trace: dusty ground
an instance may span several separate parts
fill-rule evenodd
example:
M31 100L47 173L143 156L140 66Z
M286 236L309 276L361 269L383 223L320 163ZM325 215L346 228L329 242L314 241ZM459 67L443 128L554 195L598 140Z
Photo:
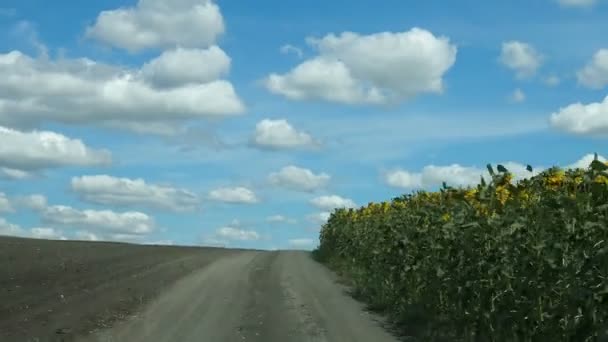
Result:
M108 326L114 322L122 319L166 289L178 279L224 256L235 255L238 251L215 248L193 248L158 246L142 246L114 243L79 242L71 241L54 241L0 237L0 341L72 341L74 336Z
M380 342L397 340L382 328L380 319L364 311L363 306L347 295L332 273L311 259L309 253L292 251L269 252L197 248L162 247L74 242L55 242L36 240L0 239L0 274L9 276L0 278L0 341L80 341L100 342L105 341L208 341L212 342L251 341L277 342L298 341L351 341Z

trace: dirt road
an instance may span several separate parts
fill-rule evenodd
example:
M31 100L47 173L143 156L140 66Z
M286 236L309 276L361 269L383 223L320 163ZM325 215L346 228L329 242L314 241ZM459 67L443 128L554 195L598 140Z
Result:
M298 341L362 341L371 342L396 341L363 311L361 306L344 294L340 287L335 284L332 275L325 269L311 260L307 252L246 252L235 256L223 258L179 282L143 311L139 316L96 334L82 341L157 341L161 342L178 341L261 341L269 342Z
M297 341L350 341L381 342L398 340L383 329L379 320L363 310L363 306L344 293L344 289L335 283L336 277L324 267L311 259L309 253L293 251L270 252L214 249L190 249L177 259L190 260L190 264L181 272L168 277L159 275L178 267L173 262L164 268L150 267L148 282L155 279L174 280L168 285L149 292L146 300L126 306L121 315L102 324L92 324L100 311L113 312L104 302L113 302L121 289L111 286L112 291L92 290L83 293L70 305L63 307L64 303L53 298L49 305L48 295L36 294L42 299L29 310L21 309L19 316L0 315L0 341L81 341L85 342L120 341L177 341L207 341L211 342L254 341L274 342ZM138 292L141 285L131 283L133 277L114 275L107 269L106 277L118 279L119 286L133 286ZM11 326L19 319L26 321L21 326L20 330ZM142 256L162 247L137 246L150 248ZM178 255L179 248L173 247L172 253ZM6 293L0 293L0 302L6 297ZM13 335L2 335L4 328ZM89 320L78 318L87 313ZM44 316L46 324L39 322ZM61 331L60 326L65 326L66 331ZM2 308L7 312L9 304ZM42 315L50 307L52 311Z

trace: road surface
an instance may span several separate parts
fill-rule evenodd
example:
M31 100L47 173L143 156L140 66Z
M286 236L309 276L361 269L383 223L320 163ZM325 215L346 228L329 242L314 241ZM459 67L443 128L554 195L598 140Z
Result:
M328 270L311 259L309 253L294 251L274 252L244 252L222 258L180 280L134 316L107 329L101 330L80 340L93 342L126 341L138 342L151 341L165 342L174 341L200 341L221 342L244 341L284 342L289 341L381 342L397 340L382 328L378 319L365 312L360 304L349 297L335 281L335 277Z
M123 341L127 342L200 341L220 342L247 341L283 342L288 341L354 341L379 342L396 340L381 328L377 318L365 312L360 304L348 296L342 286L337 284L335 275L323 266L312 260L309 253L294 251L261 251L200 247L156 246L101 242L61 241L0 237L0 342L75 342Z

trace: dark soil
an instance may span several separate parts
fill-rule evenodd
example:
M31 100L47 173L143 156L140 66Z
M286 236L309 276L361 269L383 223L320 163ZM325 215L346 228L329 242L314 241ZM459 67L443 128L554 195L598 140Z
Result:
M242 251L218 248L151 246L101 242L56 241L0 237L0 341L73 341L75 337L109 326L116 321L129 316L177 280L221 257L237 254Z

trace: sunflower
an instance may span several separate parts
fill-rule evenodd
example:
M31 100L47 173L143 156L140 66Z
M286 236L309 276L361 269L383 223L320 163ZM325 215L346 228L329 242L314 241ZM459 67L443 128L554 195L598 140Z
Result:
M594 182L597 183L608 185L608 178L607 176L603 174L600 174L595 177Z
M474 188L466 191L464 196L467 201L471 202L475 200L476 200L476 196L478 192L478 190Z
M547 175L544 180L545 186L553 190L555 190L561 186L563 184L565 176L565 172L562 170L557 170Z
M510 191L504 186L500 186L496 187L496 194L497 198L502 205L504 205L508 199L510 194Z
M446 222L448 222L451 218L451 217L450 213L444 213L441 217L441 221Z

